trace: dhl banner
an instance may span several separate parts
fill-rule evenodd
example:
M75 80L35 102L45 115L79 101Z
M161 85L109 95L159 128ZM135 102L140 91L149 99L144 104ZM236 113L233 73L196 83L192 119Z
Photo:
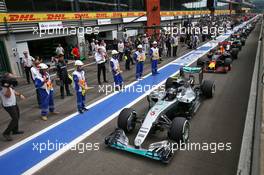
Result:
M52 21L56 21L77 20L86 20L103 19L107 19L133 17L137 17L146 15L146 12L85 12L81 13L0 13L0 23L4 23L5 22L9 23L24 22L33 22ZM210 11L204 10L199 10L195 11L163 11L161 12L161 16L174 16L191 15L195 15L210 14ZM218 14L228 14L231 12L228 10L216 10L215 13Z

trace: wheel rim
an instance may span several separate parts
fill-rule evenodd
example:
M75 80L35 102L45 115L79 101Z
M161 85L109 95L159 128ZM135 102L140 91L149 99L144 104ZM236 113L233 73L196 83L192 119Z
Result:
M183 129L183 141L184 143L188 142L189 138L189 136L190 126L188 121L187 120L184 124Z
M212 96L214 96L215 92L215 83L212 88Z
M134 129L135 123L134 119L134 115L135 114L131 113L127 121L127 131L129 132Z

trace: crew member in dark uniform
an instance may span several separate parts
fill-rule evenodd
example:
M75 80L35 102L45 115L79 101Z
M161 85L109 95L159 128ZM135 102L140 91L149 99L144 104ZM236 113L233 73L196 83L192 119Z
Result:
M58 62L56 68L57 66L57 73L59 80L61 96L62 99L64 99L64 88L65 88L67 96L72 96L72 95L69 88L69 84L71 84L70 80L68 76L67 66L65 61L64 59L64 55L60 54L58 57Z

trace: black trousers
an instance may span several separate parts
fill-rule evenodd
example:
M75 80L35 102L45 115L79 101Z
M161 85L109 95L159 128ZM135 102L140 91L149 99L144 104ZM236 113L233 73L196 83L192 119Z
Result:
M127 57L125 64L125 66L126 70L130 70L130 66L131 62L132 59L130 55L126 55Z
M5 107L3 108L7 111L11 118L12 119L9 124L7 128L4 132L3 134L8 135L12 133L10 132L17 132L18 130L18 126L20 115L19 107L16 105L14 106L9 107Z
M167 57L171 57L171 47L167 47Z
M173 57L176 57L177 55L177 50L178 46L174 46L173 49Z
M64 78L62 78L60 82L60 89L61 97L64 97L65 93L64 92L64 88L66 90L66 94L69 95L70 95L69 83L66 77Z
M26 76L27 82L30 83L30 79L32 78L31 72L30 68L31 70L31 67L24 67Z
M105 83L106 81L106 70L105 63L100 63L102 64L98 64L98 72L97 73L98 83L101 84L101 72L103 72L103 78Z

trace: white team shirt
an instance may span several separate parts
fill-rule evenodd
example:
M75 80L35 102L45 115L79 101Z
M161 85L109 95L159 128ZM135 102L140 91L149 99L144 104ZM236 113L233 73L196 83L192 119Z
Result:
M22 57L23 63L25 67L32 67L33 65L33 61L35 60L32 56L28 55L27 59L25 56Z
M97 52L95 54L95 59L97 64L101 64L106 62L106 60L104 55L100 54Z
M39 71L36 67L32 67L30 70L32 75L32 79L35 80L36 77L41 77L41 75Z
M8 107L15 106L16 104L16 99L15 92L11 87L11 96L9 98L5 96L6 90L7 92L7 88L3 87L1 87L0 90L0 99L1 97L2 104L4 107Z

